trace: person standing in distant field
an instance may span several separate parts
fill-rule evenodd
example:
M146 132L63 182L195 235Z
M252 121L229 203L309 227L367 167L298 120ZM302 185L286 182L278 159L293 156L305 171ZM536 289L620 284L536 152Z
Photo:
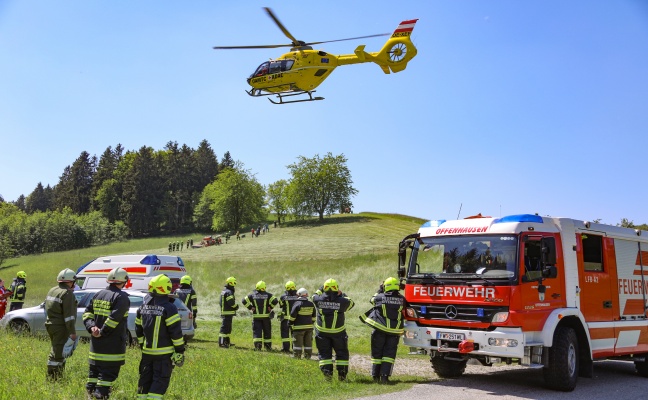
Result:
M18 271L16 278L13 279L10 289L11 294L10 298L11 302L10 307L10 311L22 309L26 295L26 271Z
M272 331L271 327L272 309L278 304L278 300L273 294L266 291L266 283L263 281L258 281L254 291L243 299L243 305L250 310L253 314L252 328L253 332L253 341L256 352L262 350L263 345L269 352L272 348L271 335Z
M279 303L281 310L278 315L278 319L280 320L280 332L282 340L282 352L289 353L291 352L291 344L292 340L291 336L290 319L290 314L294 303L298 300L296 284L292 281L288 281L285 285L286 292L280 296Z
M221 319L222 321L219 336L219 347L228 348L233 345L230 341L230 337L232 329L232 321L239 307L235 299L235 287L237 283L235 277L230 277L226 280L224 288L220 296Z
M51 381L56 381L62 377L65 368L66 358L70 356L76 347L77 341L77 336L75 327L77 312L77 301L73 291L74 284L76 280L76 273L70 269L64 269L58 273L57 279L58 285L50 289L47 294L44 307L46 316L45 328L50 338L51 346L47 364L47 379Z
M121 291L130 278L123 268L118 267L111 270L107 277L108 287L96 293L87 307L83 315L83 321L87 331L91 334L89 357L89 370L86 389L89 395L97 399L108 399L114 382L118 377L121 366L125 364L126 354L126 348L128 340L127 325L127 319L130 306L129 295Z
M1 278L0 281L0 319L2 319L6 313L7 299L11 294L4 286L4 282Z
M314 304L308 298L308 292L305 288L301 288L297 291L298 299L294 304L291 310L289 318L292 329L293 345L293 357L300 359L303 353L305 359L310 359L312 354L313 329L316 315Z
M168 251L171 252L172 252L172 244L173 243L169 242L168 247Z
M407 306L407 302L400 292L400 281L392 276L384 281L379 290L370 301L374 308L359 316L361 321L374 328L371 337L371 346L372 376L375 382L388 383L392 373L397 351L399 340L404 331L403 311Z
M240 240L240 233L237 229L236 234L236 240Z

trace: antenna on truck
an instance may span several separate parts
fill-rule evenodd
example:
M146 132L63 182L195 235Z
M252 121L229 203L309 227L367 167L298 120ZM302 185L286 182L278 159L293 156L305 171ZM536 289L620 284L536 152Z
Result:
M457 217L458 220L459 218L462 207L462 202L460 205L459 211Z

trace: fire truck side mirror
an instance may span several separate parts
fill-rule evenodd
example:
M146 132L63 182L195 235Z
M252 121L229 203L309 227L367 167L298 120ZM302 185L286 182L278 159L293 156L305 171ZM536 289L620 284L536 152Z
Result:
M406 261L406 249L401 247L400 246L398 253L399 262L399 266L404 266ZM400 270L402 268L399 268L399 272Z
M398 274L399 278L404 278L406 274L405 273L405 268L401 267L399 267L398 270Z

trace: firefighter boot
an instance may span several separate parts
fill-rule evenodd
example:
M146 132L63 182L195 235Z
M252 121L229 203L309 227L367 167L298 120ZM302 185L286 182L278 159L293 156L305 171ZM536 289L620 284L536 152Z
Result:
M388 384L390 383L389 379L389 375L381 375L380 378L380 383L383 384Z
M379 364L372 364L371 374L373 378L374 381L377 382L380 380L380 373L381 365Z
M272 345L269 343L265 343L264 346L267 351L272 351Z
M56 366L48 365L47 368L47 380L52 382L56 382L57 381L61 378L63 373L63 369L62 366Z
M254 350L257 351L261 351L262 349L262 344L260 343L254 343Z
M228 348L232 346L236 346L234 344L230 342L230 338L228 337L226 337L225 340L226 347L228 347Z
M219 347L225 348L229 347L228 342L227 344L228 338L223 337L219 337Z

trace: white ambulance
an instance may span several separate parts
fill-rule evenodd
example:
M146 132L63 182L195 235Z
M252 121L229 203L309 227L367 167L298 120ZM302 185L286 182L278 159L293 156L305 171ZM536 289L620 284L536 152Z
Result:
M120 267L127 271L129 279L124 289L141 290L148 290L148 284L151 278L160 274L164 274L170 277L173 284L174 291L179 285L181 277L187 274L183 261L179 256L161 255L113 255L97 258L80 267L77 271L77 285L82 289L99 288L103 288L107 287L106 278L109 272L115 268Z

